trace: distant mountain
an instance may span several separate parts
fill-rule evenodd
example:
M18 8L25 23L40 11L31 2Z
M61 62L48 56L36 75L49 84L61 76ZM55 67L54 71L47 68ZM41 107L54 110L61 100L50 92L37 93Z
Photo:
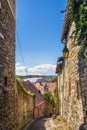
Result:
M46 78L46 77L49 78L53 78L58 76L52 75L47 75L49 76L41 75L28 75L24 76L20 75L16 75L16 77L23 78L35 78L39 77Z

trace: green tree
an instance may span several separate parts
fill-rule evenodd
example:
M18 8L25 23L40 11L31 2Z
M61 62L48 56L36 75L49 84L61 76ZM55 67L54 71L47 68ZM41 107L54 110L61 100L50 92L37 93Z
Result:
M79 54L80 56L84 54L82 53L86 50L84 49L87 48L87 0L69 0L68 5L68 7L67 7L70 12L70 18L71 22L74 21L75 23L76 28L74 32L72 33L72 37L74 33L75 39L77 42L77 44L81 46L81 48Z
M53 107L55 107L55 104L56 100L54 96L52 96L51 92L47 92L43 94L43 98L51 104L52 104Z

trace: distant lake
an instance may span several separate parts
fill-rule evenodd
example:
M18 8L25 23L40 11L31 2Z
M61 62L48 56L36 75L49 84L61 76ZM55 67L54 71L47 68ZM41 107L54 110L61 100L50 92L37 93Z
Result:
M42 77L37 77L39 78L27 78L23 80L26 81L30 81L31 83L35 83L38 79L42 79Z

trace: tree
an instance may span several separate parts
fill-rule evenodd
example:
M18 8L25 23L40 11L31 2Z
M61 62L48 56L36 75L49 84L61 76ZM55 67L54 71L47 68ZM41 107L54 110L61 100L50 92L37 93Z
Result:
M72 38L74 33L74 40L78 41L77 42L77 45L80 45L81 47L80 52L79 50L79 55L82 56L84 52L87 47L87 0L69 0L68 2L68 6L67 7L70 12L70 16L71 24L74 20L75 24L75 28L76 27L75 31L73 31L72 36ZM85 58L85 61L87 61L87 55Z
M43 94L43 98L47 101L54 107L55 107L55 104L56 100L54 96L52 96L51 92L46 92Z

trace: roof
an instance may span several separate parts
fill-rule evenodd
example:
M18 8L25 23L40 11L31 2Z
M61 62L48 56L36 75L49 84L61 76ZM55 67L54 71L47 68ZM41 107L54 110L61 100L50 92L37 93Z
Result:
M36 85L35 85L37 89L41 91L42 94L49 91L53 94L51 95L54 95L54 91L57 84L56 82L49 82L45 84L44 83L40 84L41 83L36 83Z
M47 83L48 90L52 93L53 97L54 96L54 92L55 88L57 85L57 83L55 82L50 82L52 83Z
M59 62L64 61L64 57L62 56L58 58L57 62Z
M40 78L27 78L22 80L26 81L30 81L31 83L35 83L38 79L42 79Z
M69 32L70 20L70 9L67 9L65 16L64 24L62 34L62 38L61 39L62 41L66 39L67 38L68 30Z
M22 83L26 90L27 90L36 95L35 98L35 106L39 106L39 104L44 103L42 102L46 102L45 101L41 94L33 84L29 81L22 81Z
M46 83L49 82L48 78L42 78L40 79L39 79L35 82L39 83L44 82Z

